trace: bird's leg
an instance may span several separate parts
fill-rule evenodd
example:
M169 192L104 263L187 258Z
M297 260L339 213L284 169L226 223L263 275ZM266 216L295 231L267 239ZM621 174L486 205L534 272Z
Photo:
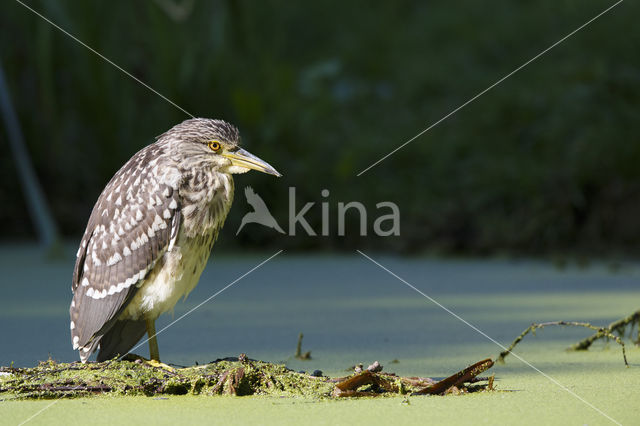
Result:
M155 323L154 319L146 318L146 325L147 333L149 337L149 351L151 360L160 361L158 345L156 336Z
M164 364L160 362L158 345L156 335L155 324L155 320L149 318L145 319L147 333L149 337L148 341L149 345L150 360L145 362L152 367L166 369L164 370L173 371L174 369L168 365Z

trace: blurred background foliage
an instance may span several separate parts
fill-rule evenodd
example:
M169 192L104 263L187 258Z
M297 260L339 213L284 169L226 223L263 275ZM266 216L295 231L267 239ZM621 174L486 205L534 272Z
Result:
M360 177L356 174L613 3L599 0L497 1L292 2L284 1L30 1L26 3L196 116L224 118L239 126L246 147L285 174L280 180L254 173L236 178L237 189L253 185L285 229L289 215L288 187L295 186L298 209L306 202L317 202L306 217L319 234L321 202L329 202L332 236L310 238L298 227L298 237L284 236L255 224L234 237L241 217L249 209L240 190L221 239L228 248L344 249L365 248L414 253L433 252L465 254L585 252L593 255L640 252L640 141L640 33L637 29L640 4L626 2ZM119 167L135 152L187 116L13 1L0 5L0 53L25 138L37 172L64 237L78 240L99 192ZM35 237L3 128L0 133L0 230L3 240L31 239ZM401 209L401 236L360 238L357 215L348 215L347 236L337 237L337 202L362 201L369 209L369 230L377 216L376 202L395 201ZM328 198L320 196L323 188L331 190Z

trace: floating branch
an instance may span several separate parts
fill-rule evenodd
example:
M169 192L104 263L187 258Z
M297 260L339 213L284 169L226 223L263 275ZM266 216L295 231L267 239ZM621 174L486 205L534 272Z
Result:
M485 360L478 362L455 374L414 393L417 394L428 394L432 395L437 394L442 394L454 387L457 388L461 387L465 383L472 382L477 376L490 368L494 365L494 361L490 359L485 359Z
M388 393L419 395L441 395L451 393L466 393L475 390L470 384L483 380L490 382L492 387L493 379L479 379L477 376L492 367L495 363L490 359L485 359L466 368L440 381L436 381L430 378L411 377L407 378L380 372L382 368L377 362L373 364L367 369L337 383L331 396L338 397L376 396ZM486 389L489 385L481 385L479 389Z
M498 358L498 362L504 362L504 359L526 335L530 333L535 334L536 329L541 329L548 326L571 326L588 328L597 331L596 335L609 338L621 345L623 358L624 362L627 367L629 366L626 356L626 352L624 342L617 336L613 335L608 328L600 327L595 326L589 323L569 321L552 321L554 322L534 323L522 332L511 344L505 351L501 352Z

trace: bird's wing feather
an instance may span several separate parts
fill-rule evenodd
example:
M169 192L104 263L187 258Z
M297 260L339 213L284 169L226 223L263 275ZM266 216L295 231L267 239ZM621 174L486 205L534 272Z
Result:
M180 222L178 192L174 189L177 181L158 174L154 166L158 156L157 147L150 145L130 159L112 179L100 196L93 210L79 249L74 272L72 287L74 295L70 310L72 343L75 349L81 350L81 357L85 360L95 348L95 340L105 334L131 299L142 281L175 240Z

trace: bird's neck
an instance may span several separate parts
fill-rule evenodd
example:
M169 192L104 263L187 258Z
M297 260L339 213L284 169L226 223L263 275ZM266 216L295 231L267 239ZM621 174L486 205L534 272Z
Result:
M210 169L206 170L199 169L184 173L179 191L180 201L182 205L182 218L187 236L191 238L212 233L217 233L223 225L233 200L234 190L234 183L231 175Z

